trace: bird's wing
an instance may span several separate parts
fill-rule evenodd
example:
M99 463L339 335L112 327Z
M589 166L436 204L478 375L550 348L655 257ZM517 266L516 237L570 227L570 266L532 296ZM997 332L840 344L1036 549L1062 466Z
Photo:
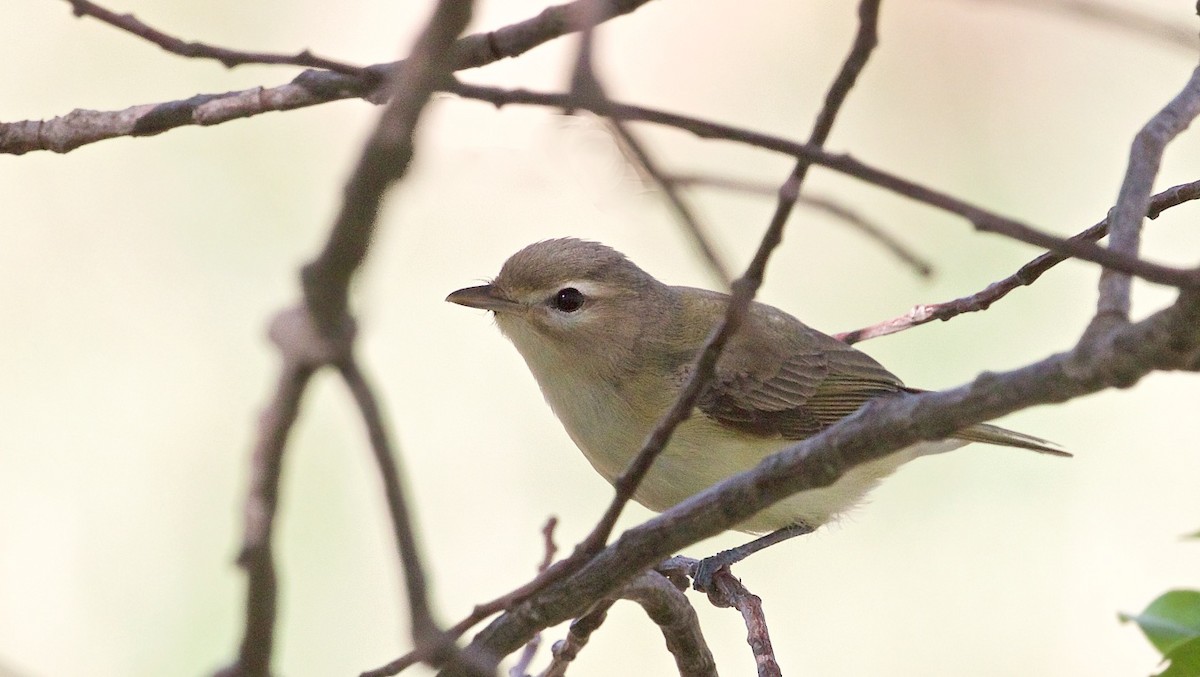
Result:
M723 425L744 432L761 436L801 439L812 435L855 411L872 398L900 391L903 387L900 381L867 355L822 334L822 340L813 341L810 335L804 346L791 345L787 355L778 355L776 360L755 360L757 368L752 370L728 361L719 361L714 381L701 397L698 407L705 415ZM764 364L774 364L773 368L763 368Z
M757 303L751 305L751 314L718 361L714 378L696 405L703 414L723 426L748 434L794 440L809 437L854 412L871 399L890 394L922 391L904 386L900 380L865 353L808 326L777 309ZM1022 448L1058 455L1069 455L1050 442L988 424L975 424L952 435L961 440ZM706 303L723 308L726 296L713 293L694 295L696 303Z

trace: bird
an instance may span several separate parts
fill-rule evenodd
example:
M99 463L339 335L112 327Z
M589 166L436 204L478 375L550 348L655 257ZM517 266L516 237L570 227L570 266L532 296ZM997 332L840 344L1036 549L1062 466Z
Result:
M601 243L575 238L559 238L535 242L509 257L491 283L455 290L445 301L492 312L497 326L523 358L553 412L594 469L611 484L624 471L690 376L696 355L730 303L726 293L662 283L619 252ZM632 499L659 513L724 479L750 469L772 453L815 434L850 415L872 399L918 393L864 352L809 326L784 311L760 302L752 302L744 323L730 339L716 363L714 376L702 391L691 416L681 423L634 493ZM696 589L710 588L714 572L774 543L815 530L854 507L883 479L912 459L955 449L974 441L1069 457L1053 442L988 424L976 424L958 431L948 439L916 444L850 469L832 485L799 492L753 515L733 528L760 538L702 560L693 577Z

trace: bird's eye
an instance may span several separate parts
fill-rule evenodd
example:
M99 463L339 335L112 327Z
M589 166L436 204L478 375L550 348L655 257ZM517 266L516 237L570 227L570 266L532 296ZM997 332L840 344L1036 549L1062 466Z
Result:
M577 289L572 287L567 287L558 291L551 300L551 305L556 309L560 311L570 313L579 309L583 304L585 300L584 294Z

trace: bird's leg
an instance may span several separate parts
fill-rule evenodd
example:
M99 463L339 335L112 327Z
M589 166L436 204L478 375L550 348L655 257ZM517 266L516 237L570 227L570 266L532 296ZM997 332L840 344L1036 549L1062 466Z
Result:
M769 533L754 540L734 548L723 551L699 561L696 565L693 577L693 588L702 592L707 592L712 589L713 577L722 568L728 567L767 547L791 538L813 532L813 527L803 523L797 523Z

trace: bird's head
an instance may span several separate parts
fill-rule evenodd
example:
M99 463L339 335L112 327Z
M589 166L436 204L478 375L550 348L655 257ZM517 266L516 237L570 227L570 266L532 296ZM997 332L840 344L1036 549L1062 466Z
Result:
M555 369L583 369L599 375L621 365L635 364L636 345L648 321L669 315L671 298L668 288L613 249L599 243L569 238L542 241L528 246L511 256L491 283L455 291L445 300L461 305L493 311L499 328L516 346L538 378L551 377Z

